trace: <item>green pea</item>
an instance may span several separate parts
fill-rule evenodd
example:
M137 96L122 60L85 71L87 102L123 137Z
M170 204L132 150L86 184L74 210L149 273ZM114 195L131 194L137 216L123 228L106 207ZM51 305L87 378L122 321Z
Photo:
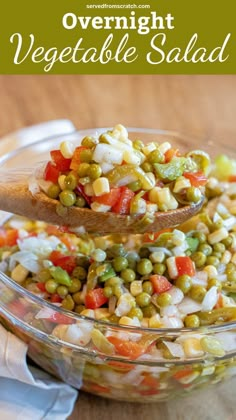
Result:
M74 190L76 187L78 183L78 179L74 173L71 173L67 175L64 181L66 188L70 190Z
M63 206L69 207L74 205L76 201L76 195L73 191L66 189L59 194L60 202Z
M133 148L140 151L144 146L144 143L140 140L134 140L133 144Z
M186 275L182 275L177 278L176 283L175 283L178 288L181 289L184 294L188 293L192 286L192 280L190 276Z
M75 304L74 300L73 300L71 295L67 295L62 301L61 303L62 307L62 308L72 311L74 309L75 305Z
M122 286L117 284L117 285L114 286L113 290L113 294L118 298L123 294L123 290Z
M153 168L151 164L148 162L146 161L142 163L141 168L144 172L148 173L149 172L153 172Z
M141 322L143 318L143 313L141 309L137 307L134 308L133 307L127 315L128 317L133 318L135 317L138 318Z
M126 251L123 245L121 244L115 244L113 245L106 250L108 259L112 259L113 258L122 256L123 258L126 254Z
M222 288L222 283L216 278L212 278L208 280L208 285L207 283L208 289L209 289L214 286L216 286L218 290L221 290Z
M172 298L170 294L166 292L164 292L157 296L156 301L156 302L160 307L164 307L170 305L172 300Z
M136 180L138 181L130 182L132 183L128 184L128 188L134 192L136 192L140 190L142 186L142 184L140 180Z
M155 149L157 150L154 150L150 153L149 153L147 158L149 163L153 164L156 163L163 163L165 159L164 155L159 149Z
M198 239L200 245L201 244L202 244L206 242L206 236L203 232L197 231L195 233L194 231L193 237Z
M212 254L212 248L209 244L205 243L201 244L198 248L198 250L204 254L204 255L208 256Z
M96 144L96 142L94 138L90 136L85 136L87 137L84 137L81 143L82 146L92 149Z
M200 341L200 343L204 351L214 355L217 356L224 356L225 354L225 352L221 344L216 338L212 337L203 337Z
M47 191L47 196L50 198L54 199L58 198L59 194L60 194L61 190L59 186L60 185L54 184L50 185L50 186Z
M144 247L142 248L140 248L139 253L140 258L148 258L150 254L150 252L148 248Z
M206 257L207 258L205 254L199 251L194 253L191 256L191 258L194 262L197 268L202 267L205 263L206 261Z
M81 288L82 285L80 280L77 278L72 278L71 281L72 282L70 287L68 289L69 293L74 293L78 292Z
M90 166L88 163L80 163L77 170L78 176L81 178L86 177L88 174Z
M228 236L228 237L221 241L225 246L227 249L231 247L233 240L231 236Z
M67 296L68 292L68 288L67 287L60 285L62 286L58 286L56 291L58 295L62 298L65 298Z
M85 305L79 304L80 305L76 305L74 309L75 312L80 314L85 308Z
M220 264L220 262L218 258L214 256L210 255L212 256L208 256L206 260L206 264L208 265L212 265L216 267Z
M148 293L150 295L152 295L154 291L152 283L149 281L145 281L145 283L144 281L142 285L143 291L143 292Z
M109 298L113 295L113 291L111 287L110 286L106 286L105 288L104 286L103 292L105 297Z
M113 277L109 278L106 282L106 286L108 286L113 287L117 285L121 285L122 283L122 279L119 277Z
M119 322L119 320L120 318L114 314L112 314L109 318L110 323L118 324Z
M136 302L138 306L142 308L143 307L145 307L149 305L151 300L151 296L147 293L144 292L140 293L140 294L136 296Z
M91 164L89 169L88 171L88 175L91 180L95 180L101 176L102 174L102 170L100 166L100 165L93 163L95 164Z
M124 257L120 256L115 258L114 258L112 262L113 267L117 273L118 272L119 272L127 268L128 266L128 260Z
M201 191L197 188L192 186L193 187L188 188L186 194L187 200L190 202L196 203L200 201L202 197Z
M156 310L155 304L154 306L151 302L148 306L142 308L143 316L147 318L151 318L153 316L157 313L157 308Z
M81 281L86 280L87 276L87 272L85 268L81 266L77 266L73 271L72 275L76 278Z
M80 156L80 162L83 163L90 163L92 160L92 156L93 154L91 150L89 149L85 149L81 151Z
M219 259L219 261L222 257L222 254L219 252L213 252L212 255L213 256Z
M187 315L184 319L184 323L187 328L196 328L200 326L200 320L198 316L194 314L190 314L192 315Z
M86 200L81 196L77 196L75 204L76 207L82 208L86 206Z
M216 222L212 223L211 227L210 225L210 230L213 231L217 230L223 227L224 226L223 224L223 220L219 219L221 220L219 220Z
M129 283L130 283L135 280L136 276L135 272L133 272L135 271L129 268L122 270L120 274L122 279L126 282Z
M223 254L225 252L225 248L226 249L224 244L220 242L213 245L214 252L220 252L218 253Z
M102 133L99 137L99 143L109 144L109 143L106 137L106 136L105 132L103 135Z
M81 293L80 291L73 294L73 300L75 303L76 304L81 305L83 302L82 295L81 297Z
M196 300L198 302L202 302L203 299L206 293L206 289L202 286L198 285L193 285L190 291L190 295L192 299Z
M236 271L230 271L227 275L227 280L231 282L236 282Z
M51 279L51 275L48 269L42 269L38 274L37 276L37 280L40 282L46 282L46 281Z
M140 258L137 252L133 251L134 252L129 252L127 255L128 264L129 268L134 269L132 270L136 270L137 261L141 260L140 259Z
M137 264L137 272L142 275L146 275L151 273L153 269L153 266L150 260L146 258L142 258Z
M46 280L45 287L46 291L51 294L54 294L55 293L58 286L58 283L56 282L52 279L47 281Z
M232 263L228 263L226 266L226 273L227 275L232 272L236 271L236 265Z
M162 263L155 263L153 267L153 272L156 274L163 275L165 273L166 269L166 265Z

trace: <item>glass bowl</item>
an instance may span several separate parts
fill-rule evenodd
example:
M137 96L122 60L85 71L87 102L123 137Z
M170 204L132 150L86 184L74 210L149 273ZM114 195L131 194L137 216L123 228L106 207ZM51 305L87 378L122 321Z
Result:
M43 369L76 388L104 397L124 401L147 402L165 401L172 398L187 395L191 392L222 382L236 374L236 322L198 328L166 329L154 329L116 325L75 314L43 300L17 284L0 271L0 319L3 325L28 344L28 356ZM51 137L10 152L0 158L0 163L3 170L16 169L25 174L25 162L27 162L27 170L34 167L37 163L48 159L50 150L56 148L60 142L66 139L78 143L85 135L91 135L95 132L105 132L101 129L83 130L64 136ZM225 152L225 147L182 136L177 133L159 130L130 128L130 138L138 138L144 141L169 141L182 151L203 148L214 156L217 153ZM203 338L206 343L214 343L214 337L224 345L224 341L228 343L223 356L207 350L197 357L187 357L176 353L176 357L169 358L169 352L161 353L156 346L168 343L176 344L186 339L190 339L193 334ZM135 342L145 347L145 353L134 357L127 356L124 348L121 356L114 355L101 338L108 334L117 336L128 342L132 342L135 351ZM57 333L63 324L64 334ZM44 320L46 312L48 320ZM230 150L230 157L234 152Z

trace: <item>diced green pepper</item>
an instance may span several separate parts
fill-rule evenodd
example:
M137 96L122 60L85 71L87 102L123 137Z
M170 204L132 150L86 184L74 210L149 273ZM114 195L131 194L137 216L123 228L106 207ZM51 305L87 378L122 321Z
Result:
M170 162L165 164L161 164L157 163L153 164L156 173L159 178L165 180L171 181L175 180L183 174L186 168L186 158L182 157L174 157Z
M49 270L51 275L55 281L59 283L60 284L70 287L72 283L72 281L67 271L63 270L61 267L57 266L58 267L51 267Z

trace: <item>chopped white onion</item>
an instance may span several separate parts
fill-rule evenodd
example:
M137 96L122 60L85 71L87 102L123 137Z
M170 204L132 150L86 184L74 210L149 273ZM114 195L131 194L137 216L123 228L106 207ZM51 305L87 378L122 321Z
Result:
M202 305L194 300L188 297L184 297L184 298L180 304L178 306L179 311L183 314L187 315L192 313L200 311L202 309Z
M185 354L181 344L171 342L167 341L163 341L163 342L166 346L172 355L177 358L181 358L185 356Z
M172 299L171 302L172 305L176 305L180 303L183 299L184 298L184 294L181 289L178 288L174 286L172 286L171 289L169 289L167 293L170 294Z
M228 352L236 350L236 333L232 331L233 332L224 332L216 334L215 337L221 344L224 350Z
M164 327L167 328L182 328L184 326L182 320L180 318L176 317L169 317L165 316L161 318L161 322Z
M205 311L211 311L217 303L218 297L217 287L216 286L212 286L207 292L202 302L202 310Z

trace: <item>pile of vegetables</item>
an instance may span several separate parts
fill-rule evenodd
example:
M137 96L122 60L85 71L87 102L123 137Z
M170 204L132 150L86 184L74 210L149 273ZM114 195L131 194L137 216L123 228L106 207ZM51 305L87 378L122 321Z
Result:
M125 127L121 125L116 125L113 130L105 132L98 136L84 138L78 148L68 141L61 142L60 149L50 151L51 159L45 166L42 176L38 181L39 187L51 198L59 201L57 212L62 212L61 206L65 207L76 206L81 208L88 207L97 212L113 212L126 215L130 214L134 215L172 210L187 204L193 204L198 202L203 198L210 162L208 154L200 150L196 150L183 155L168 142L159 144L155 142L145 144L139 140L131 141L128 137L128 133Z

